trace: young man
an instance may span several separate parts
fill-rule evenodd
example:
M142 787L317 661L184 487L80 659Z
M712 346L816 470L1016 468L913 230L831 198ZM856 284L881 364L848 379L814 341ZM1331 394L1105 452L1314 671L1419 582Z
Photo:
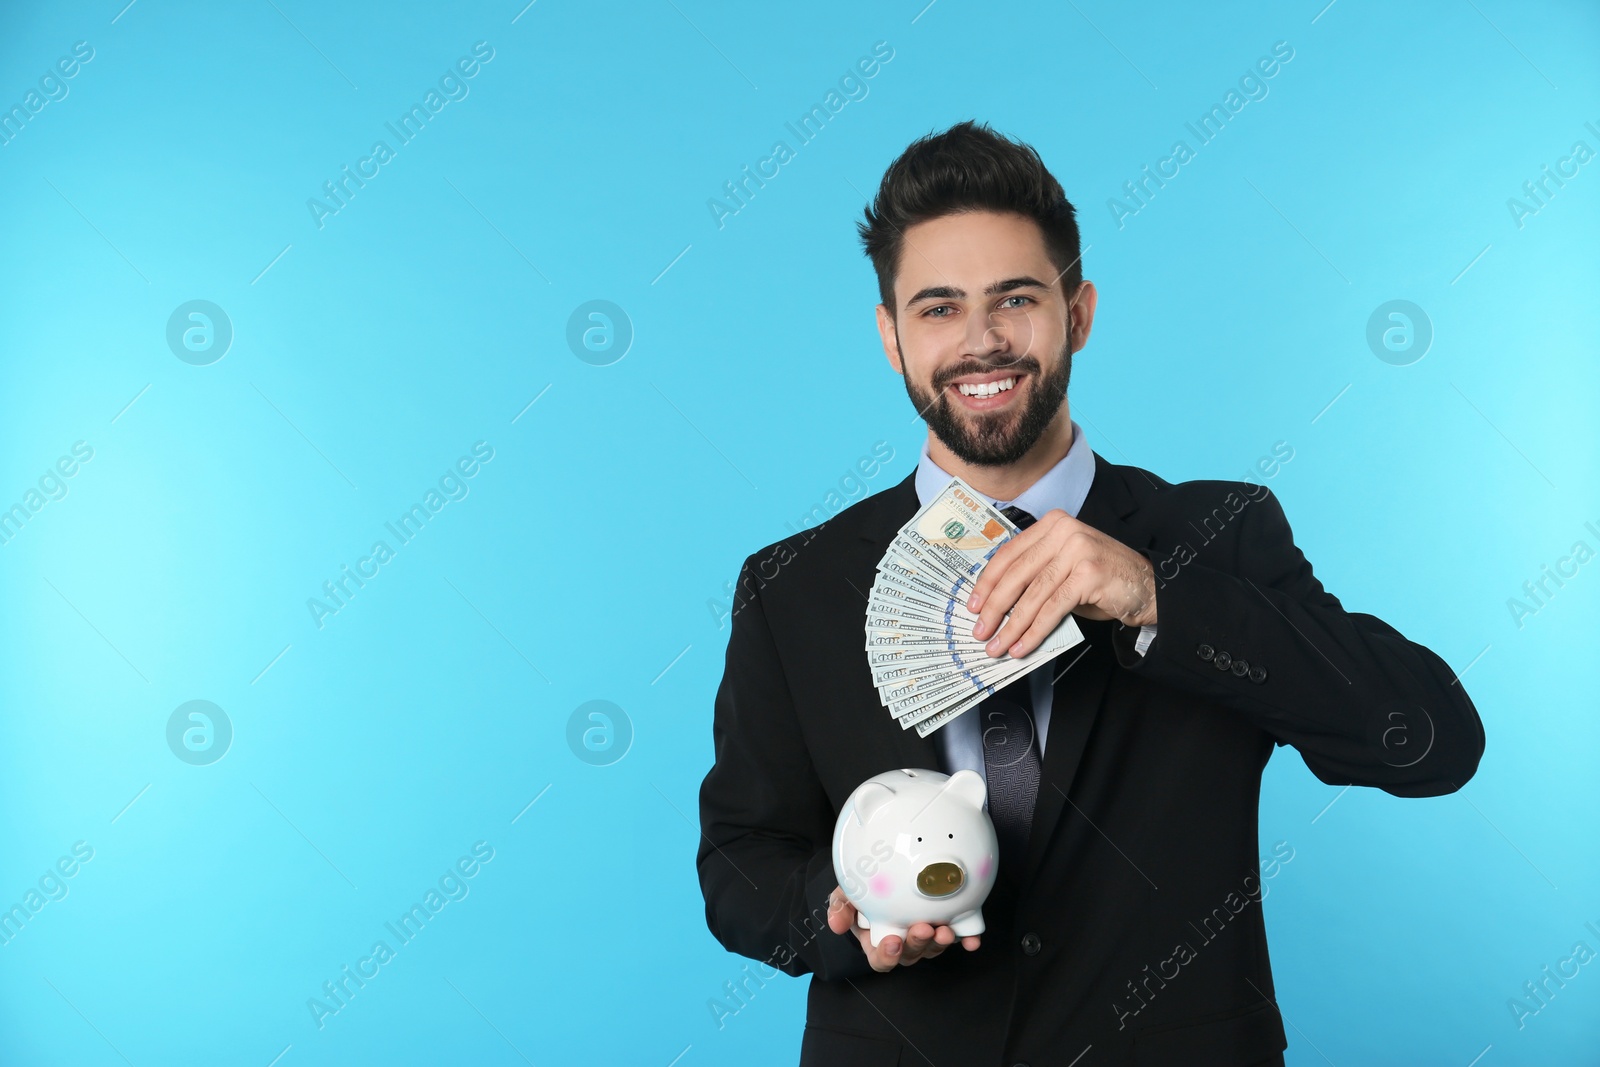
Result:
M698 867L710 930L725 947L794 975L812 973L801 1064L1281 1065L1286 1034L1276 1004L1259 900L1294 848L1284 841L1258 859L1259 775L1276 746L1291 744L1323 783L1375 786L1401 798L1445 795L1474 775L1486 741L1475 707L1440 657L1371 615L1347 612L1311 573L1276 497L1262 484L1233 481L1168 482L1138 467L1110 463L1090 448L1066 401L1072 354L1088 342L1097 292L1082 276L1075 212L1035 151L969 122L915 142L889 167L860 232L879 279L878 325L886 355L930 431L916 472L822 524L756 552L744 561L714 721L715 762L701 786ZM990 655L1026 655L1071 612L1085 640L925 738L900 727L881 705L862 644L866 593L894 533L956 474L1023 527L987 564L969 602ZM836 884L829 844L841 804L867 777L895 767L983 773L1002 852L981 938L922 923L874 948ZM1029 757L997 759L990 724L998 716Z

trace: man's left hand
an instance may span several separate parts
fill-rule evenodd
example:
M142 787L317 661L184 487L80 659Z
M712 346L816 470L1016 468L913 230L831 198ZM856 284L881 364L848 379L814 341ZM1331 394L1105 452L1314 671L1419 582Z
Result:
M1036 649L1070 612L1092 620L1116 619L1131 627L1157 623L1154 571L1147 559L1115 539L1067 514L1064 510L1054 508L1000 547L984 568L968 601L968 609L980 615L972 636L987 641L986 650L990 656L1020 657Z

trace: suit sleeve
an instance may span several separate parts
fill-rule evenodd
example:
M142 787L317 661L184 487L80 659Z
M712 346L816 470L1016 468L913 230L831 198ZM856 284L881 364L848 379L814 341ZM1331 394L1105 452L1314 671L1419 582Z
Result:
M696 863L710 931L725 948L797 976L809 972L828 980L872 972L855 936L834 934L827 926L827 899L836 883L830 854L835 811L814 770L752 571L752 556L741 569L723 677L715 698L713 725L714 763L702 783L699 798L701 831Z
M1323 587L1294 540L1277 496L1267 491L1248 505L1232 567L1201 552L1169 579L1162 576L1157 592L1158 634L1142 658L1133 650L1134 628L1117 626L1113 644L1122 667L1238 711L1281 744L1294 745L1314 775L1327 784L1375 786L1402 798L1436 796L1456 791L1474 775L1486 744L1477 710L1452 670L1439 656L1372 615L1348 612ZM1154 549L1143 552L1158 569L1165 562Z

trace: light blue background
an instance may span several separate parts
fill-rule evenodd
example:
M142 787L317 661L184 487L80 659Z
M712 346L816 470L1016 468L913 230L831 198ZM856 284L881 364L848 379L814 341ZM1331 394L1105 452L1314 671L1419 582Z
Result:
M0 907L20 900L77 840L95 854L0 952L0 1061L24 1064L618 1063L699 1065L793 1062L803 1019L805 981L773 980L719 1027L708 1004L742 965L707 934L694 870L696 789L711 760L710 714L728 632L717 607L744 554L785 535L879 439L895 449L871 492L911 472L921 435L871 326L876 284L852 228L887 163L914 137L971 116L1036 145L1079 207L1100 312L1069 394L1094 449L1169 478L1242 477L1281 440L1295 455L1271 480L1318 575L1349 609L1379 615L1462 671L1489 735L1480 773L1460 794L1419 801L1323 786L1287 748L1266 768L1261 841L1295 847L1264 903L1291 1064L1587 1064L1600 1044L1600 964L1589 964L1520 1029L1506 1002L1600 926L1597 561L1518 627L1506 602L1581 539L1600 550L1595 408L1600 162L1590 162L1520 228L1506 203L1580 141L1600 152L1600 16L1591 4L1301 2L1004 8L968 2L722 6L706 2L397 5L113 0L0 15L0 104L10 108L79 40L95 55L0 153L6 253L0 257L0 506L10 507L78 440L95 454L0 551L4 754L0 767ZM306 1004L478 840L495 850L469 887L319 1030ZM495 458L321 630L305 604L480 440ZM322 229L305 206L479 40L495 58ZM1120 230L1106 204L1244 75L1280 39L1295 57ZM1368 315L1391 298L1419 303L1436 332L1426 357L1403 368L1377 359L1364 340ZM192 367L166 347L167 317L192 298L223 306L236 334L220 362ZM625 308L636 337L620 362L595 367L567 347L568 315L593 298ZM181 763L164 738L174 708L214 700L233 722L232 749L210 767ZM574 708L600 698L624 708L635 736L620 762L586 765L565 740ZM785 130L880 40L895 54L808 146ZM706 202L782 138L797 156L719 229Z

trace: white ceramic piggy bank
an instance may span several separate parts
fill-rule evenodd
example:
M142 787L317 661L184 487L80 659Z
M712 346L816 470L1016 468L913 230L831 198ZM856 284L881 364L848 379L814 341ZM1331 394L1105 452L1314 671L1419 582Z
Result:
M847 800L837 820L832 847L834 868L842 891L857 909L859 925L870 930L870 943L876 947L886 935L904 937L912 924L950 925L957 937L982 934L985 928L981 907L994 884L999 844L984 806L986 793L983 777L968 769L951 776L932 770L900 769L877 774L860 785Z

